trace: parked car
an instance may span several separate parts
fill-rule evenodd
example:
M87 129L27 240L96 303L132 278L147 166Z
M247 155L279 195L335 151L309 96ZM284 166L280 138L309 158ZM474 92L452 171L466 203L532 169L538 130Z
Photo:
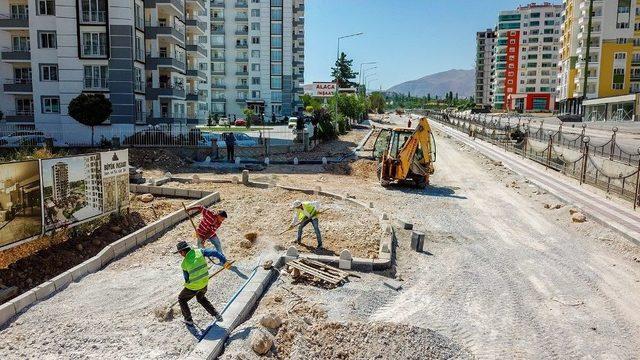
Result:
M0 137L0 146L43 146L45 141L45 136L43 132L34 130L24 130L15 132L7 136Z
M246 122L245 119L239 118L235 120L234 125L237 126L246 126Z
M216 125L223 126L229 126L230 124L229 119L227 117L223 117L218 120L218 124Z
M201 142L202 145L207 146L211 146L214 139L216 140L218 147L222 148L226 148L226 142L222 133L203 133L202 136L203 140ZM236 132L234 135L235 141L235 146L242 147L246 147L257 146L257 141L253 138L244 133Z

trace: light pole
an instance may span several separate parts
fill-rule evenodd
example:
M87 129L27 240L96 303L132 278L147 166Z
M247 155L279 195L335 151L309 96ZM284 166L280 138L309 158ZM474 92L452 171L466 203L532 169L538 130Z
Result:
M368 65L377 64L377 61L372 61L370 62L364 62L360 64L359 81L359 85L362 85L363 73L363 65ZM367 71L366 69L365 71Z
M336 65L339 60L340 56L340 40L342 39L363 35L364 33L362 32L357 32L359 33L348 34L350 35L339 36L337 39L337 50ZM337 75L335 81L336 79L335 100L335 113L337 118L338 112L338 98L337 100L338 92L338 87L339 87Z
M362 86L362 80L365 80L366 76L365 75L367 71L377 69L378 67L376 66L372 66L374 67L366 68L364 69L362 73L361 79L360 81ZM366 94L366 88L365 90L365 96Z

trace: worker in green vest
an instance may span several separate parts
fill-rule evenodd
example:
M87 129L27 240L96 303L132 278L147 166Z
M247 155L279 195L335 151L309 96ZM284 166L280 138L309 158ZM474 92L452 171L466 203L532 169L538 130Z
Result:
M293 202L292 207L294 210L294 215L291 224L293 226L298 223L297 243L301 243L302 233L304 228L307 224L311 223L314 229L317 240L317 247L318 249L322 248L322 239L319 227L318 214L319 203L316 201L303 201L297 200Z
M196 248L192 249L186 241L180 241L177 245L177 251L174 253L178 253L184 258L181 264L183 275L185 281L184 288L180 293L178 299L182 314L184 318L183 322L189 326L195 325L188 305L188 301L195 297L198 303L202 305L208 313L215 317L217 321L223 321L222 315L218 313L206 297L207 288L209 277L207 262L205 257L214 257L218 258L221 264L225 264L226 260L224 256L214 249L203 248L203 249Z

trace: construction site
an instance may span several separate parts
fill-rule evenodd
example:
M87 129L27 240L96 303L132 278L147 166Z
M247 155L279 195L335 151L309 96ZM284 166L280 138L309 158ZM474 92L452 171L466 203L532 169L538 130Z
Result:
M335 140L319 144L310 152L251 162L222 170L197 168L182 160L178 152L129 150L129 161L139 182L129 184L127 207L123 211L0 251L0 359L365 359L578 358L631 359L640 357L640 215L627 200L586 181L578 181L561 171L499 145L512 140L510 132L495 142L476 134L486 131L471 120L438 114L392 114L377 115ZM222 319L215 319L198 298L188 302L193 318L187 320L178 305L178 294L190 284L193 268L184 267L190 253L209 254L216 248L228 261L206 260L209 278L203 293ZM212 232L221 241L221 250L208 240L198 249L198 237L207 216L191 210L195 205L209 210L220 221ZM180 252L179 241L185 241L190 247ZM314 229L317 224L321 242Z

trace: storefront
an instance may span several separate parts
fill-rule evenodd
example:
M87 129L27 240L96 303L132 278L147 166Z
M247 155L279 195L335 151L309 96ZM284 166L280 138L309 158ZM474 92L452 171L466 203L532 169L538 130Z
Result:
M584 110L584 121L636 121L638 118L638 103L639 99L638 94L632 94L628 95L586 100L583 102Z

